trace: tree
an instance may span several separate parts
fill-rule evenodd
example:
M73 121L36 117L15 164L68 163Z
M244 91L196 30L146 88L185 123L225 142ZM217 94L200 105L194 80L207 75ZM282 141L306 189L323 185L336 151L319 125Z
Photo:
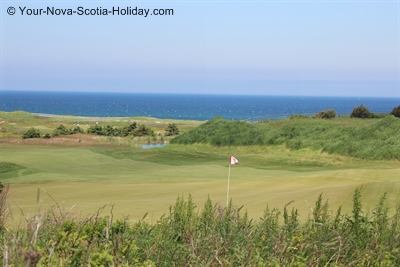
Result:
M124 127L121 131L121 134L119 135L123 136L134 135L134 133L137 128L137 126L136 122L133 122L133 123L129 125Z
M104 135L105 135L104 130L103 132L103 127L99 125L94 125L90 126L87 130L88 135L89 134Z
M394 107L390 114L395 116L396 117L400 118L400 105L396 106L398 107Z
M28 129L27 132L25 132L22 136L23 139L34 138L40 138L40 132L39 130L32 127L33 128Z
M154 131L148 127L146 127L146 126L142 124L143 125L139 125L139 127L135 130L133 134L135 135L133 136L154 136Z
M173 124L169 124L165 131L167 132L165 134L166 136L179 135L179 132L180 134L178 127L174 124L176 123L171 123Z
M351 118L371 118L373 114L371 113L367 107L361 104L361 105L354 108L353 109L350 115Z
M113 126L108 125L104 127L103 131L106 136L116 136L115 129L114 130Z

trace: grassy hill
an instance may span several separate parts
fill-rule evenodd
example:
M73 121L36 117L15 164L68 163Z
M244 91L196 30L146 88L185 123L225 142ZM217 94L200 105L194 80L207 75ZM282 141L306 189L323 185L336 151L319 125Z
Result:
M242 121L228 121L218 117L203 124L197 128L181 135L171 141L174 144L192 144L196 143L209 144L215 146L244 146L255 145L266 146L283 145L292 150L297 150L305 148L310 148L314 150L366 159L373 159L377 160L388 159L400 159L400 119L393 116L389 116L382 119L359 119L351 118L327 120L319 119L298 119L273 122L254 123L254 124Z

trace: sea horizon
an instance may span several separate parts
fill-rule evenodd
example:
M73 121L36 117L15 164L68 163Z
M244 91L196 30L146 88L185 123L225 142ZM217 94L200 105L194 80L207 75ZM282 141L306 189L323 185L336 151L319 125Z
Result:
M11 92L36 93L56 93L89 94L118 94L141 95L187 95L194 96L192 95L205 96L250 96L273 97L304 97L327 98L358 98L373 99L377 98L382 99L398 99L400 102L400 92L398 96L394 96L390 97L386 96L362 96L356 95L352 96L334 95L303 95L301 94L297 95L293 94L289 95L285 94L246 94L234 93L230 94L218 93L183 93L167 92L169 93L161 92L139 92L117 91L112 92L108 91L75 91L59 90L55 91L47 90L23 90L25 89L17 90L6 90L2 89L4 90L0 90L0 94L3 92L7 93Z
M136 116L166 119L208 120L218 116L231 120L242 120L281 119L296 114L311 115L323 110L334 109L338 115L349 115L353 107L363 104L373 113L388 113L396 106L400 104L399 98L384 97L328 96L274 95L204 94L150 93L114 92L84 92L50 91L1 90L0 110L8 112L20 110L36 114L51 115L91 117L132 117Z

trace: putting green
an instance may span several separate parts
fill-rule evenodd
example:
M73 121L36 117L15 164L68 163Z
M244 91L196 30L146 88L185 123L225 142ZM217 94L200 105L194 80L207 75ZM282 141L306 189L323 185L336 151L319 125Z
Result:
M56 204L66 211L73 207L73 213L92 214L105 205L114 204L113 216L117 218L128 216L133 220L140 218L147 212L150 218L155 220L162 216L175 201L178 195L186 196L190 193L200 208L208 196L215 202L225 206L226 199L228 171L227 156L232 152L239 159L240 165L231 166L230 197L234 204L248 210L250 217L257 219L262 216L265 206L282 208L290 201L295 200L289 207L297 207L302 219L306 218L318 195L323 191L324 199L329 199L330 209L333 213L342 204L344 212L351 212L351 200L354 190L363 183L363 205L366 210L371 209L378 203L380 197L384 192L388 192L388 203L393 207L399 201L400 183L400 170L397 161L365 161L305 150L292 152L277 148L228 148L218 149L203 145L182 146L174 145L146 151L139 148L113 147L66 147L44 146L14 146L1 147L0 161L18 164L26 168L0 174L0 179L10 183L11 196L9 200L15 223L19 223L21 211L26 215ZM109 206L103 215L109 215Z

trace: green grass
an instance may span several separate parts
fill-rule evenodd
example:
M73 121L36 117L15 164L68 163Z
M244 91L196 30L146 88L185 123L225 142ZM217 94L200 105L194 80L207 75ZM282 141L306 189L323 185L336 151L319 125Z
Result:
M1 131L0 146L0 179L10 185L8 203L12 210L6 226L20 227L18 231L4 231L0 238L3 252L7 251L15 265L32 266L28 259L48 261L57 266L78 260L98 266L124 262L130 266L144 266L154 262L168 266L179 262L181 266L212 262L212 266L220 265L220 259L226 265L255 266L273 262L286 266L302 266L320 260L325 264L333 264L331 258L347 266L356 263L360 266L398 266L398 213L394 217L396 204L400 203L400 165L396 156L399 150L399 120L392 117L381 119L361 120L345 118L330 120L301 119L251 124L244 122L221 122L227 127L217 128L211 121L192 131L205 142L193 142L189 145L173 144L159 149L143 150L128 139L117 145L107 138L91 146L64 145L42 142L17 144L8 137L21 138L19 132L33 126L44 131L51 131L61 123L73 126L76 117L43 117L21 112L0 113ZM225 208L226 201L228 159L233 154L241 164L231 166L230 197L235 205L243 206L242 215L246 209L249 219ZM221 205L205 207L202 212L190 201L185 202L181 196L186 197L190 194L200 206L209 199ZM314 204L321 192L330 205L326 211ZM108 118L101 122L125 126L129 118ZM161 129L167 120L136 118ZM362 211L354 212L353 198L361 191ZM174 122L188 132L201 122ZM381 197L387 191L388 215L384 204L377 208ZM267 206L283 212L279 218L266 211ZM338 207L346 216L334 217ZM106 204L104 211L87 219L88 214L95 214ZM377 160L373 153L392 160ZM354 153L348 153L348 146L353 146ZM54 255L48 244L58 251ZM290 214L285 217L285 206ZM182 134L182 139L192 135ZM116 221L123 218L129 222ZM217 262L215 251L219 253ZM388 151L387 157L382 151Z
M146 117L120 117L116 118L93 117L85 117L62 115L55 115L51 116L31 114L23 111L9 112L4 112L0 111L0 121L4 121L4 123L0 124L0 137L7 136L20 135L30 128L33 127L40 130L41 134L52 133L55 128L62 124L68 128L74 127L79 122L80 126L86 130L86 122L89 125L94 125L97 121L102 125L110 125L118 127L123 127L135 122L146 125L151 128L157 133L163 134L169 123L175 123L181 132L186 132L198 126L203 122L199 121L183 120L161 119Z
M230 197L237 203L243 204L252 218L258 218L266 206L281 208L292 200L296 201L290 205L298 208L302 219L306 219L309 209L307 202L312 201L323 191L333 210L342 205L345 212L351 211L351 197L356 187L364 184L363 195L365 208L372 208L379 196L388 191L389 202L393 204L398 200L400 180L400 172L396 161L369 161L328 154L306 149L293 151L288 151L284 146L268 148L262 148L258 146L246 147L219 148L198 144L196 145L172 145L162 148L149 150L127 147L81 147L25 146L2 146L1 157L9 162L26 167L22 171L14 172L12 177L0 173L0 178L11 184L13 214L18 214L20 207L25 213L34 212L38 207L36 200L38 187L43 189L59 203L63 203L67 208L75 205L86 214L93 212L105 204L115 203L115 213L118 218L127 215L136 220L148 211L153 221L162 216L179 195L186 195L190 193L199 201L203 201L209 196L216 202L225 203L228 171L228 158L231 153L239 159L240 165L231 166ZM42 193L43 206L50 206L56 204L50 197Z
M219 117L213 119L192 130L181 135L171 141L171 143L178 144L193 144L197 143L210 144L216 146L247 146L252 145L267 146L284 145L288 148L294 150L305 148L327 152L331 154L337 154L364 159L374 159L378 160L387 159L400 159L400 119L393 116L388 116L382 119L330 119L332 120L317 119L304 119L286 120L269 123L270 122L252 124L244 121L231 121L225 120ZM349 125L349 120L354 124Z
M369 144L373 141L383 137L383 143L377 143L382 147L391 139L393 151L398 151L397 134L398 119L390 117L382 119L372 119L368 120L341 118L331 120L301 119L275 121L253 124L242 122L228 122L230 131L243 130L239 139L247 137L254 141L254 133L263 133L263 141L274 140L271 145L215 145L205 142L188 145L174 144L159 149L143 150L127 139L123 142L100 139L97 143L102 145L80 146L76 139L70 146L49 145L44 142L35 145L24 143L18 144L8 141L7 137L0 138L0 158L1 166L0 179L11 184L11 196L10 203L17 222L21 210L25 213L35 212L39 207L55 205L54 200L68 207L75 206L85 214L92 213L105 204L115 203L115 216L119 218L129 214L133 220L148 212L154 221L163 215L178 196L192 194L194 198L201 202L209 196L216 202L226 203L226 196L229 156L233 155L239 159L240 165L231 166L230 197L249 211L251 218L258 218L266 206L283 208L289 201L296 201L290 205L298 208L302 219L306 218L309 212L308 202L314 200L323 191L333 211L342 205L345 212L349 212L352 194L357 186L363 185L364 204L367 209L374 206L378 197L387 191L389 202L393 206L399 198L400 172L398 160L375 160L349 156L345 153L327 153L327 146L317 146L326 139L333 144L340 139L350 141L359 146L374 152L377 148ZM180 129L187 132L197 127L202 122L160 120L151 118L81 118L69 116L43 117L23 112L0 113L1 128L10 130L18 140L22 140L17 132L33 126L51 131L62 123L69 127L77 121L81 123L101 120L101 124L126 125L134 119L161 129L170 122L176 123ZM42 193L41 203L36 203L38 187ZM211 121L196 129L199 133L212 123ZM296 141L302 141L302 146L293 147ZM222 134L224 129L215 129Z

